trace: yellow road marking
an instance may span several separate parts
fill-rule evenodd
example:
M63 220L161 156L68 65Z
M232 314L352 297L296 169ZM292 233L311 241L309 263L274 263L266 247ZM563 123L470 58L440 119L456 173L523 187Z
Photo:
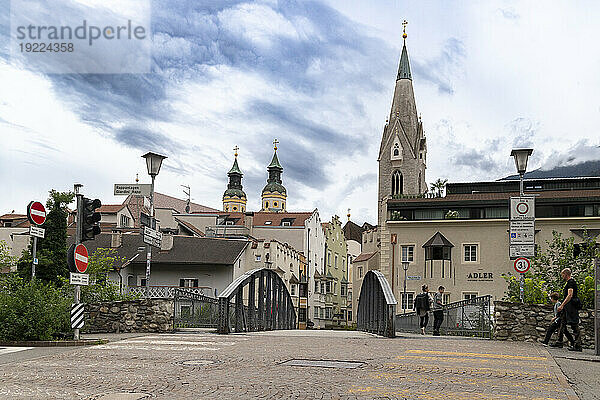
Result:
M544 361L548 358L544 357L525 356L509 355L500 354L482 353L460 352L432 351L424 350L406 350L407 353L421 354L438 355L458 356L467 357L489 358L502 359L508 359L531 360Z

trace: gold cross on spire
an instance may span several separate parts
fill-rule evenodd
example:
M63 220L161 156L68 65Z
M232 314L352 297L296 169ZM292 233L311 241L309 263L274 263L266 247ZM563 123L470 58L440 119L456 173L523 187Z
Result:
M275 138L273 142L275 152L276 150L277 152L277 144L279 144L279 141Z
M402 22L403 28L403 34L402 36L404 40L407 38L406 29L407 24L408 26L408 22L409 21L405 20Z
M234 154L237 159L239 147L237 145L232 149L236 152Z

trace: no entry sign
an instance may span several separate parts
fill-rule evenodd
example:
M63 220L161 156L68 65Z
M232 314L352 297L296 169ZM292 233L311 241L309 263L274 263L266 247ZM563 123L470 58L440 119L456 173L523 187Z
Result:
M528 271L530 267L530 260L524 257L518 257L514 262L514 268L517 272L522 274Z
M88 265L88 249L82 244L80 244L75 247L74 254L74 261L76 268L80 273L84 273L87 269Z
M27 209L28 219L33 223L37 225L41 225L45 222L46 218L46 212L45 208L42 203L34 201L29 203Z

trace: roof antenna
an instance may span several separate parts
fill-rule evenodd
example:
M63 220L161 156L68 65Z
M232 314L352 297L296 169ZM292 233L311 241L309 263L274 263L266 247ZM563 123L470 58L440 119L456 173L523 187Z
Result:
M180 185L184 188L183 192L187 195L186 209L185 207L185 210L188 215L190 212L190 205L191 197L190 199L191 190L190 186L186 185ZM186 190L187 188L187 192Z

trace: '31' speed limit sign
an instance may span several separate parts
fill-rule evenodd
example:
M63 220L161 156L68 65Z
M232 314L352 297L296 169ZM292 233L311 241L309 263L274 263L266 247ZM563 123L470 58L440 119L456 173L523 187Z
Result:
M530 260L524 257L521 257L514 260L514 267L515 271L522 274L528 271L530 267Z

